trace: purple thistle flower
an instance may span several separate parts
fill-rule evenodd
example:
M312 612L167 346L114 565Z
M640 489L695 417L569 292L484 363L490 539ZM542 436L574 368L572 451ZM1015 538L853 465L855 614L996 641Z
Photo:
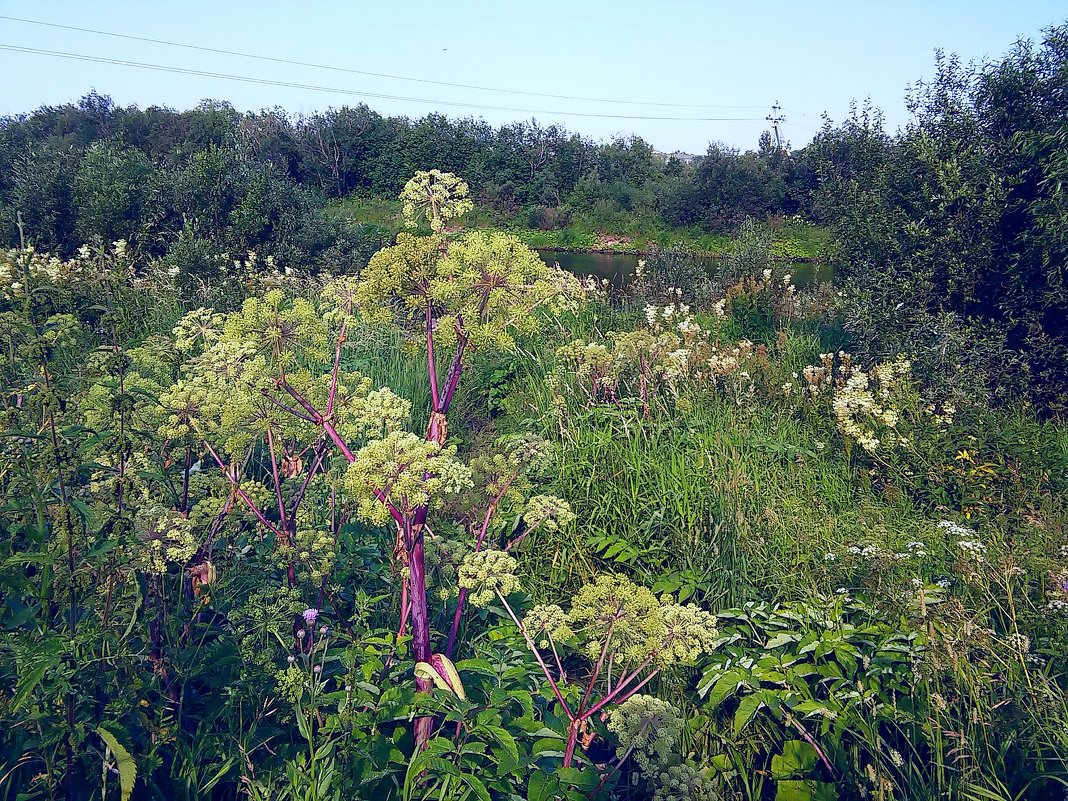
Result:
M308 626L314 625L319 613L318 608L307 608L302 612L302 616L305 622Z

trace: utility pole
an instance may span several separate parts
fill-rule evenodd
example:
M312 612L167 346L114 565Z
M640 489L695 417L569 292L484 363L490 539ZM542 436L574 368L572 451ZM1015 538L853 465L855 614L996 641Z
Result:
M781 106L777 100L772 107L772 113L767 116L766 120L772 123L776 146L777 149L781 154L782 146L779 126L787 120L782 113Z

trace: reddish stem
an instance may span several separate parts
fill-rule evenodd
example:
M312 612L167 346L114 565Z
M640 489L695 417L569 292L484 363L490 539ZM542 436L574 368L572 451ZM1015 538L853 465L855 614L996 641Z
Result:
M564 698L535 644L524 627L517 618L514 612L502 594L498 590L496 594L523 637L529 649L535 657L548 681L557 700L561 705L572 724L578 719L572 712Z
M267 520L263 513L240 487L238 483L229 472L225 465L211 446L206 440L204 444L230 483L232 488L237 495L254 514L260 522L277 536L281 541L286 537L274 525Z
M260 394L270 402L279 408L298 418L314 424L318 424L318 421L288 405L278 400L265 390L261 389Z
M316 410L284 377L277 379L275 383L288 393L303 408L304 408L311 417L313 422L322 422L324 416Z
M290 516L295 518L296 512L303 500L307 490L311 482L321 467L325 457L326 450L325 443L320 442L316 449L315 459L311 465L309 470L301 486L291 502L290 507Z
M430 301L428 297L425 315L426 329L427 365L431 396L431 409L437 412L440 400L439 395L433 332L434 322Z
M355 456L351 450L337 432L330 421L321 418L321 424L324 430L342 453L346 460L350 463L355 462Z
M267 427L267 438L272 470L272 474L276 493L276 498L280 520L281 529L283 533L287 532L287 519L286 510L282 495L282 487L278 468L278 464L272 431L271 427ZM286 537L281 543L284 547L289 545L287 533Z
M591 717L598 712L605 706L610 703L622 703L629 698L648 683L651 679L659 673L659 668L655 669L641 681L636 685L625 693L621 694L623 689L637 674L643 668L640 667L624 681L620 682L613 693L607 695L593 707L585 713L585 717ZM646 660L643 667L648 665L651 660Z
M593 689L604 663L609 647L615 620L614 616L608 627L602 649L588 683L587 689L579 706L578 713L580 718L592 693Z
M413 656L416 662L430 662L432 657L430 638L429 614L427 602L424 547L423 526L426 514L426 507L422 507L417 511L414 521L405 523L405 539L410 542L409 561L410 612L412 625L412 640ZM418 718L415 728L415 738L417 747L421 747L428 741L431 731L431 718ZM420 692L428 693L432 685L428 680L416 678L417 688Z
M576 718L570 721L568 729L568 737L563 762L563 767L570 768L572 763L577 743L580 721Z

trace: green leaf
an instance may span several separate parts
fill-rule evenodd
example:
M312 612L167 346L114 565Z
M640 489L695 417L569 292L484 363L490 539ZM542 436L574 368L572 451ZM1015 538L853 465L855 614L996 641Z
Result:
M558 783L551 774L540 770L535 770L530 776L527 789L527 801L549 801L552 795L558 788Z
M716 679L709 692L707 683L698 689L701 694L708 692L707 703L710 708L714 709L724 702L727 698L734 694L746 677L746 673L740 670L730 670Z
M713 755L709 760L709 764L716 772L721 773L729 771L734 769L734 766L728 754L722 753Z
M765 648L770 650L785 645L799 641L803 635L788 632L784 632L778 634L766 643Z
M10 706L12 711L18 711L27 700L42 680L45 674L50 671L60 662L62 654L62 648L55 639L45 641L36 649L34 662L30 668L24 672L20 672L16 686L15 692L11 699Z
M771 767L773 777L777 779L784 779L801 776L808 772L815 764L818 757L816 750L809 743L799 740L793 740L783 743L783 754L773 756Z
M778 782L775 801L837 801L838 796L833 784L811 780L784 780Z
M518 763L519 759L519 749L513 736L506 730L499 726L484 725L482 728L507 752L513 763Z
M735 737L739 736L747 724L752 720L763 704L761 698L757 695L750 695L743 698L735 714L733 724L733 729Z
M112 733L101 726L96 731L116 760L119 774L121 795L121 801L128 801L132 794L137 775L136 763L131 755Z
M474 792L476 797L482 801L491 801L491 797L484 783L479 779L473 775L469 774L462 774L460 778Z
M600 782L600 775L598 771L593 769L561 768L558 768L555 775L560 781L579 788L587 790L592 790Z

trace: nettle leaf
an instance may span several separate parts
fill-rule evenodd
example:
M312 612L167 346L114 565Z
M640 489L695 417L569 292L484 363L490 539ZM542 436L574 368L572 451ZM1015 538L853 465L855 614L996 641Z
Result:
M10 707L12 711L18 711L27 701L46 674L58 665L62 658L65 646L57 639L43 641L37 648L33 664L26 671L20 671L15 692L10 701Z
M121 801L128 801L132 794L137 775L137 766L132 756L113 734L103 727L98 727L96 731L116 760L120 781Z

